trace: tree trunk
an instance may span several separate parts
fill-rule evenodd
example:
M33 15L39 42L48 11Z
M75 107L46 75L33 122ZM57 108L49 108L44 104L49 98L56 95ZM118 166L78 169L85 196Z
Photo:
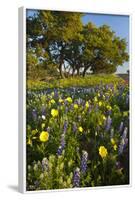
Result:
M75 68L73 68L72 73L72 77L74 77Z
M77 75L79 76L80 75L79 70L79 68L77 68Z
M85 76L86 72L88 68L84 68L83 75L84 78Z
M61 59L59 66L59 70L61 78L63 78L64 80L65 76L63 72L62 69L63 60Z

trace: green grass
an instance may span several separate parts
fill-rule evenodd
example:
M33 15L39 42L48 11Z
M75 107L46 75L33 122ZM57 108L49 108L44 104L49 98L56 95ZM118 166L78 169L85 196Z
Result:
M58 87L62 88L73 87L88 87L98 85L102 83L103 84L108 84L113 83L117 84L124 83L123 79L114 75L110 74L112 75L94 75L86 76L85 78L81 77L72 77L64 79L55 80L48 82L43 81L27 80L27 89L34 90L42 90L48 88L54 88Z

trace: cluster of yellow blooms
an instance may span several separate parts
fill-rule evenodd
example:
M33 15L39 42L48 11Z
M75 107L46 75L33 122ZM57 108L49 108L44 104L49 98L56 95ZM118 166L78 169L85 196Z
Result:
M81 126L78 128L79 132L83 133L81 132L83 132L83 128Z
M70 103L74 102L73 101L71 97L67 97L66 100Z
M51 110L51 114L53 117L57 117L59 113L57 109L53 109Z
M89 104L88 101L86 101L85 106L87 108L89 108Z
M78 109L78 104L74 104L74 109Z
M63 99L59 99L59 103L63 103L65 101Z
M112 107L109 105L108 105L105 107L109 110L112 110Z
M46 131L42 131L40 134L39 138L41 142L45 142L48 141L49 137L49 133Z
M53 99L51 99L50 102L51 104L55 104L55 100Z
M99 149L99 155L103 158L105 158L106 157L108 153L107 149L103 146L100 146Z
M117 146L115 141L112 137L111 140L111 142L113 146L113 148L116 152L117 149Z

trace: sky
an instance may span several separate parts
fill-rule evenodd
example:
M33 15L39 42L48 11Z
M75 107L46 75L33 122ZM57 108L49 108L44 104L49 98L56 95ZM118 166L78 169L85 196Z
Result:
M100 26L104 24L109 25L114 32L115 30L116 35L120 37L121 38L125 38L127 42L127 51L129 54L129 16L127 15L116 15L104 14L100 14L86 13L86 15L82 17L82 22L85 24L89 22L91 22L95 24L96 26ZM125 62L123 65L118 67L116 73L126 73L129 68L129 62ZM27 10L27 16L32 16L36 11L34 10Z
M89 13L85 15L82 20L84 24L88 23L90 21L94 23L95 25L100 26L104 24L106 24L110 26L113 31L115 31L116 35L120 37L121 38L125 38L127 42L127 51L129 54L129 16L127 15L116 15L100 14L93 14ZM122 65L124 66L119 66L116 73L126 73L129 68L129 62L126 62Z

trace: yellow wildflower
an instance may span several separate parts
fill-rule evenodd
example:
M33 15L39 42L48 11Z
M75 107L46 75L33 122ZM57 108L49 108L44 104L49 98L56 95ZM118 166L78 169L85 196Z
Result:
M95 135L96 137L98 134L96 130Z
M99 125L101 126L102 125L102 121L100 119L99 121Z
M106 118L104 114L102 118L104 119L102 120L106 120Z
M41 142L45 142L48 141L49 137L49 133L45 131L42 131L39 137L39 138Z
M52 92L51 95L54 96L54 92Z
M83 128L81 126L78 128L79 132L83 133L81 132L83 132Z
M99 149L99 155L103 158L105 158L106 157L108 153L107 149L103 146L100 146Z
M32 135L34 135L39 131L36 129L34 130L32 130Z
M105 95L109 96L109 92L106 92Z
M43 130L45 127L45 123L42 123L41 126Z
M100 100L99 103L98 103L100 107L102 106L102 102Z
M112 145L116 144L115 143L115 141L112 137L111 140Z
M109 88L109 91L112 92L112 90L113 89Z
M55 104L55 100L53 99L50 100L51 104Z
M112 110L112 107L109 105L108 105L105 107L109 110Z
M28 145L32 145L32 142L30 138L29 138L27 143Z
M71 184L71 180L70 176L67 180L67 184L70 185Z
M116 143L113 147L115 151L117 150L117 146Z
M71 97L67 97L66 100L70 103L72 103L72 98Z
M98 101L97 97L94 97L94 101L97 102Z
M59 99L59 103L63 103L63 99Z
M57 117L58 115L58 110L57 109L53 109L51 110L51 114L53 117Z
M78 104L74 104L74 109L78 109Z
M87 108L89 108L89 102L87 100L85 106Z

